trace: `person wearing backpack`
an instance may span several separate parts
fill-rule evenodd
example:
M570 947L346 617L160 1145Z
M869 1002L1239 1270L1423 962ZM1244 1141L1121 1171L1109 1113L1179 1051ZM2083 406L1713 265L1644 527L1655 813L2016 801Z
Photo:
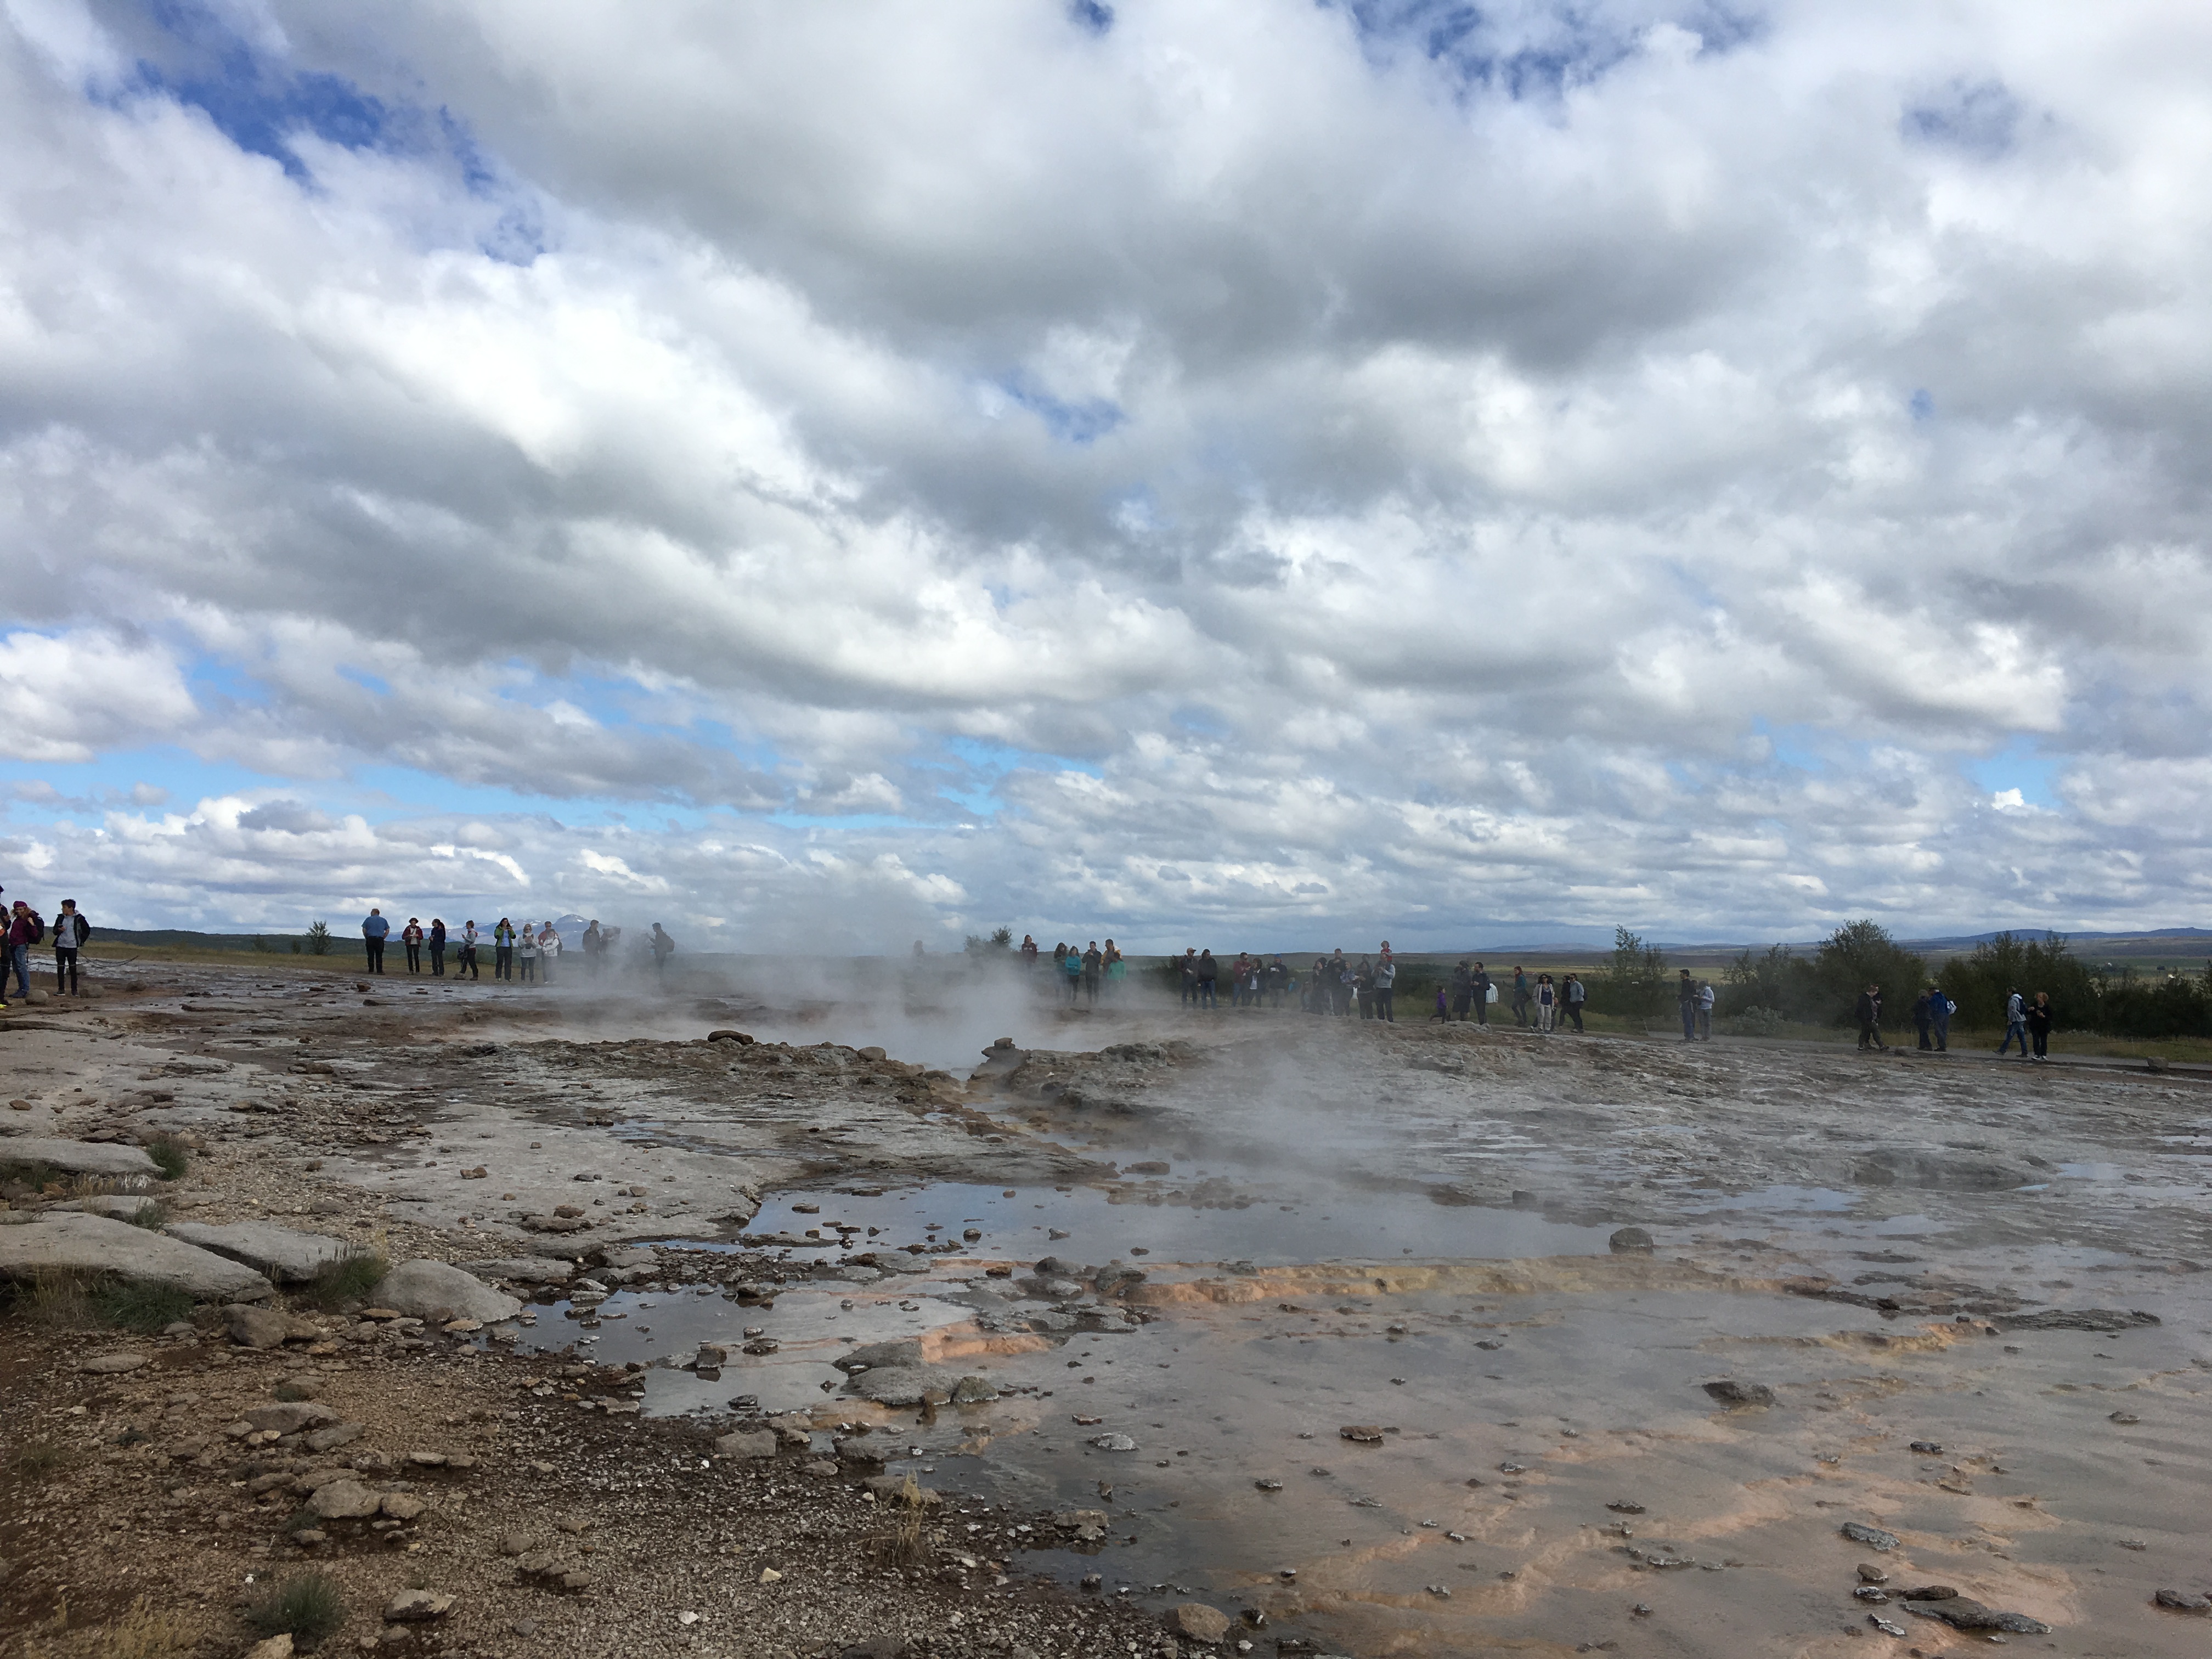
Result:
M61 904L53 928L52 939L56 958L57 994L80 994L78 971L78 951L92 933L88 920L78 911L74 899L64 899Z
M1949 1000L1941 986L1931 986L1929 992L1930 1025L1935 1040L1936 1053L1948 1053L1948 1029L1950 1018L1956 1012L1957 1005Z
M21 994L27 1000L31 989L28 978L28 955L31 946L43 939L46 932L42 920L32 910L26 901L15 901L7 932L7 959L4 966L0 966L0 1006L4 1006L7 969L13 969Z

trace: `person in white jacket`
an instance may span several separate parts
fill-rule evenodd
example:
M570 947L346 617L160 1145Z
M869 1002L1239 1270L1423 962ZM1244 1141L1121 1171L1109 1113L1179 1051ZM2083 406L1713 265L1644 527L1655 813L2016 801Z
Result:
M554 965L562 950L563 940L550 921L544 925L538 939L540 959L540 971L543 981L548 984L552 981Z

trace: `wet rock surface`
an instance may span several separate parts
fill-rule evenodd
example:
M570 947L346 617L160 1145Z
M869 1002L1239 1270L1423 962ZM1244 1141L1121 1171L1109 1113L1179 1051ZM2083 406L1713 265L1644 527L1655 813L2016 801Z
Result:
M374 1006L294 992L100 1005L123 1030L17 1033L39 1129L201 1136L186 1176L159 1184L170 1222L274 1226L445 1268L444 1293L204 1308L176 1330L118 1344L17 1331L11 1395L64 1456L0 1547L9 1621L50 1618L54 1595L116 1558L159 1559L156 1585L319 1566L346 1582L360 1636L414 1583L452 1605L393 1628L495 1650L522 1626L581 1646L619 1628L647 1652L691 1644L810 1658L882 1640L930 1655L1159 1651L1458 1653L1501 1643L1608 1650L1647 1631L1676 1650L1733 1652L1812 1639L1792 1610L1831 1597L1849 1617L2003 1635L2085 1626L2156 1656L2198 1631L2191 1553L2206 1232L2198 1188L2177 1177L2197 1097L2165 1081L1981 1076L1838 1055L1280 1023L1060 1048L1033 1029L969 1086L884 1044L818 1045L756 1006L702 1010L683 1036L561 1028L441 987L417 1018L398 986ZM1900 1565L1872 1613L1852 1602L1855 1512ZM913 1476L931 1556L892 1568L879 1555ZM1708 1397L1713 1379L1772 1390L1770 1410ZM1225 1621L1219 1638L1173 1622L1187 1603ZM222 1612L222 1651L246 1651L252 1634Z

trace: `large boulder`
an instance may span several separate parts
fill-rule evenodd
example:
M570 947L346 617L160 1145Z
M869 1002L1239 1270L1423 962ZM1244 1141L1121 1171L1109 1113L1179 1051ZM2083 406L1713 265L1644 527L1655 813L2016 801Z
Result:
M95 1143L55 1137L10 1136L0 1139L0 1163L49 1168L63 1173L100 1177L161 1179L161 1170L143 1148L118 1143Z
M288 1284L310 1281L322 1267L342 1259L349 1250L345 1242L327 1236L295 1231L264 1221L215 1224L186 1221L171 1224L166 1230L171 1237L238 1261Z
M403 1315L427 1319L464 1318L488 1322L510 1318L521 1310L520 1302L489 1287L461 1268L431 1259L416 1259L394 1267L368 1293L374 1304L393 1310Z
M273 1289L267 1278L239 1263L143 1227L103 1217L76 1212L48 1213L25 1224L0 1225L0 1277L22 1279L52 1271L114 1275L128 1281L174 1287L202 1301L246 1302L268 1297Z

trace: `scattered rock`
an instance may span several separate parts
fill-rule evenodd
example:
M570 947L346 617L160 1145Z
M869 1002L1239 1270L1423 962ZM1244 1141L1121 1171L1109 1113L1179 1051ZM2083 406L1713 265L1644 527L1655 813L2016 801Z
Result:
M153 1231L105 1217L79 1212L47 1213L25 1224L0 1226L0 1277L20 1279L52 1271L110 1273L127 1281L172 1287L202 1301L257 1301L271 1295L273 1288L266 1278L243 1265ZM11 1158L19 1143L9 1143Z
M1090 1437L1089 1444L1098 1449L1114 1453L1129 1453L1138 1449L1137 1443L1130 1436L1120 1433L1106 1433Z
M1841 1535L1853 1541L1861 1543L1879 1552L1887 1552L1898 1547L1900 1541L1896 1535L1882 1529L1855 1522L1843 1523L1839 1529Z
M276 1310L235 1303L224 1309L227 1334L237 1345L257 1349L271 1349L294 1340L313 1340L324 1335L320 1328L312 1322Z
M2049 1310L2025 1314L2004 1314L1995 1316L1993 1321L2002 1331L2063 1329L2101 1333L2112 1333L2133 1328L2157 1326L2162 1322L2155 1316L2144 1311L2102 1309Z
M314 1401L276 1402L247 1408L241 1416L255 1430L287 1434L338 1421L338 1413L328 1406Z
M148 1357L143 1354L128 1352L117 1352L92 1357L79 1363L78 1370L82 1372L98 1375L120 1374L141 1369L149 1362Z
M456 1600L454 1595L422 1589L402 1590L387 1602L382 1613L386 1623L424 1622L443 1617L453 1608Z
M1627 1226L1616 1230L1608 1238L1609 1249L1616 1253L1648 1253L1655 1249L1655 1240L1647 1231L1640 1227Z
M1731 1380L1723 1380L1702 1384L1705 1392L1714 1400L1729 1407L1770 1407L1777 1403L1777 1397L1772 1389L1764 1384Z
M710 1031L705 1040L710 1042L726 1041L742 1046L751 1046L757 1041L751 1035L732 1028L720 1028Z
M1227 1614L1206 1604L1184 1601L1173 1608L1166 1615L1166 1625L1170 1632L1182 1638L1207 1645L1218 1645L1227 1637L1231 1625Z
M1880 1585L1887 1583L1891 1575L1886 1571L1875 1564L1861 1563L1856 1569L1857 1576L1865 1585Z
M244 1659L293 1659L295 1650L293 1636L289 1632L280 1632L257 1644L247 1650Z
M185 1221L170 1224L165 1231L173 1237L241 1263L286 1283L303 1283L313 1279L319 1269L346 1256L350 1247L336 1237L296 1231L265 1222L252 1221L219 1224Z
M1970 1598L1960 1596L1924 1602L1905 1601L1905 1611L1941 1620L1960 1631L1990 1631L2023 1634L2045 1634L2052 1627L2025 1614L1994 1609Z
M319 1486L307 1501L307 1510L319 1519L366 1519L380 1512L381 1497L355 1480L340 1479Z
M522 1310L520 1301L492 1289L464 1270L441 1261L419 1258L397 1266L379 1282L372 1293L379 1304L402 1315L428 1319L462 1317L492 1322L508 1318Z
M420 1516L428 1508L426 1501L412 1494L394 1492L384 1494L380 1501L380 1511L385 1517L403 1521L411 1521Z
M1382 1430L1379 1425L1342 1425L1339 1431L1340 1438L1360 1443L1381 1443L1384 1437Z
M58 1137L9 1136L5 1142L8 1163L48 1168L62 1173L107 1178L159 1180L162 1178L161 1168L143 1148L112 1142L90 1142Z
M763 1429L753 1431L741 1431L723 1435L714 1442L715 1454L722 1456L749 1460L773 1458L777 1453L777 1436L773 1430Z
M2112 1413L2107 1419L2117 1425L2132 1425L2139 1424L2140 1418L2135 1413L2123 1410Z
M332 1450L353 1442L367 1433L366 1425L357 1422L343 1422L311 1431L306 1437L305 1443L311 1450L319 1453Z
M2160 1589L2154 1595L2154 1605L2171 1610L2196 1613L2212 1613L2212 1597L2167 1589Z

